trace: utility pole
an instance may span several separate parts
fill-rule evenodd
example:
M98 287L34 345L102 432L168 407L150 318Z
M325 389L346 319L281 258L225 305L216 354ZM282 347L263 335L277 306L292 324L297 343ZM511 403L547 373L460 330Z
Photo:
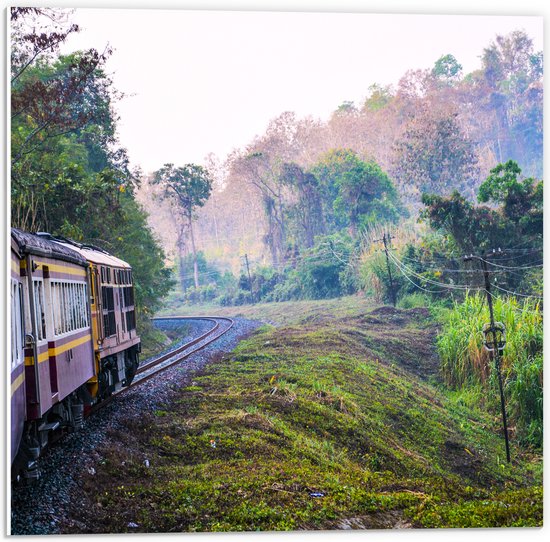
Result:
M484 329L485 336L490 335L493 347L491 348L487 347L487 343L490 341L486 341L486 346L493 355L498 379L500 395L501 410L502 416L507 462L511 462L510 454L506 412L500 361L500 351L504 346L499 345L499 340L496 338L498 333L502 334L503 329L495 324L491 291L491 286L488 267L486 259L472 254L468 256L464 256L464 261L470 261L474 259L480 261L484 275L484 283L490 315L490 324L488 329ZM499 248L498 254L502 254Z
M247 270L248 277L249 289L251 293L251 297L254 299L253 293L252 290L252 285L250 272L249 263L248 257L246 253L245 254L244 256Z
M396 294L393 281L389 259L388 250L388 243L394 238L389 234L384 233L382 239L376 240L373 242L383 242L386 259L387 268L390 286L390 293L392 301L394 308L396 307Z

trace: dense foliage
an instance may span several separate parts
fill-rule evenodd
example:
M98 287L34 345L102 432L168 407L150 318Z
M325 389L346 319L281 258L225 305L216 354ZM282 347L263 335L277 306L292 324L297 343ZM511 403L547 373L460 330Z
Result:
M67 23L65 11L33 8L12 8L11 121L11 221L13 226L29 231L44 231L97 245L128 261L133 266L136 285L136 298L140 317L158 308L160 299L172 286L169 270L165 269L163 251L147 225L147 215L134 198L134 191L139 182L138 172L131 172L126 152L116 141L116 120L112 104L120 97L103 68L110 51L99 53L94 49L60 56L57 49L70 33L78 31L78 25Z
M543 330L542 313L538 304L528 301L520 304L515 298L504 300L499 298L494 302L495 320L503 323L506 327L506 343L501 360L501 368L504 378L506 399L509 411L511 425L515 425L518 438L525 443L537 446L542 446L543 426L543 393L542 380L543 358ZM489 312L483 295L467 296L464 302L455 304L452 311L449 311L442 334L438 337L438 343L442 374L449 385L457 387L474 387L479 385L492 393L484 400L495 412L499 412L498 383L494 366L494 361L483 346L482 326L489 321Z

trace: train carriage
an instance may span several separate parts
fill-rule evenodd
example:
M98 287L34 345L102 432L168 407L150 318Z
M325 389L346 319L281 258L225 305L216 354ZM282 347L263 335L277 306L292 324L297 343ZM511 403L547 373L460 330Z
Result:
M89 276L91 291L91 309L96 371L96 376L90 380L88 387L92 397L102 399L130 383L138 367L141 344L136 328L136 323L133 278L131 265L95 246L78 244L65 239L56 239L49 237L56 242L81 254L89 263Z
M44 233L32 234L12 228L11 243L11 443L12 467L16 473L24 473L27 478L37 478L36 460L54 431L65 428L77 428L82 424L85 407L92 405L131 382L137 370L141 345L136 326L132 269L127 263L96 247L80 244Z
M83 403L86 399L86 383L95 376L95 370L88 288L88 263L84 257L76 252L51 241L16 229L12 229L12 445L13 450L20 439L19 434L22 419L26 421L21 449L25 458L37 456L47 443L50 432L62 426L79 426L82 422ZM24 358L24 373L18 374L18 366L13 357L21 345ZM15 401L20 399L18 383L24 381L25 410Z

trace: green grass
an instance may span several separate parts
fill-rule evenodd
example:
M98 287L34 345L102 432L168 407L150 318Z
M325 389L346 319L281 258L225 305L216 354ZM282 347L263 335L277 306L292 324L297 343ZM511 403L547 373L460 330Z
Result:
M494 303L495 321L504 323L506 328L506 345L500 358L506 398L509 409L510 421L521 440L527 444L542 446L543 405L542 369L543 323L542 312L538 304L527 301L520 304L515 298L505 299L497 298ZM483 345L483 325L489 322L489 311L483 295L467 296L464 302L456 305L452 311L448 311L438 342L442 374L448 385L458 388L482 387L488 396L486 403L496 412L500 409L498 386L494 362Z
M169 316L174 315L187 316L210 315L255 319L280 325L296 324L317 321L326 321L349 316L358 316L377 306L371 298L357 295L334 299L318 300L277 302L238 306L224 307L214 304L188 305L182 305L175 302L156 314L158 316Z
M533 526L542 524L542 463L539 455L527 455L512 441L512 465L504 462L499 420L476 405L476 398L446 393L437 378L437 359L433 352L437 328L427 320L429 312L423 309L399 310L381 308L366 312L360 308L363 300L351 301L348 297L327 314L325 305L289 305L281 319L295 323L275 328L267 326L193 378L193 384L176 390L173 402L138 420L128 421L128 427L115 436L118 444L104 450L95 476L85 476L82 483L89 500L73 519L81 522L68 531L94 533L332 529L351 519L364 528L388 528L399 524L415 527L472 527ZM129 521L139 526L129 529Z

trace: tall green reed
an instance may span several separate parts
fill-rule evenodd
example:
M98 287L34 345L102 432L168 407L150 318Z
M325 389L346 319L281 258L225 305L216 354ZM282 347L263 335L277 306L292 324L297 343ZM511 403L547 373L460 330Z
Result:
M507 298L494 298L493 303L495 320L503 323L506 327L506 346L501 357L501 367L505 385L505 391L512 424L516 424L516 432L519 439L524 443L538 446L542 445L542 420L543 374L542 359L543 337L543 317L539 304L528 300L520 302L514 297ZM496 379L491 377L494 373L494 362L483 346L483 325L490 321L488 306L483 295L478 294L466 296L462 303L456 303L452 311L448 313L442 332L438 338L438 346L441 362L441 373L444 380L451 387L462 388L481 384L489 390L496 392Z

